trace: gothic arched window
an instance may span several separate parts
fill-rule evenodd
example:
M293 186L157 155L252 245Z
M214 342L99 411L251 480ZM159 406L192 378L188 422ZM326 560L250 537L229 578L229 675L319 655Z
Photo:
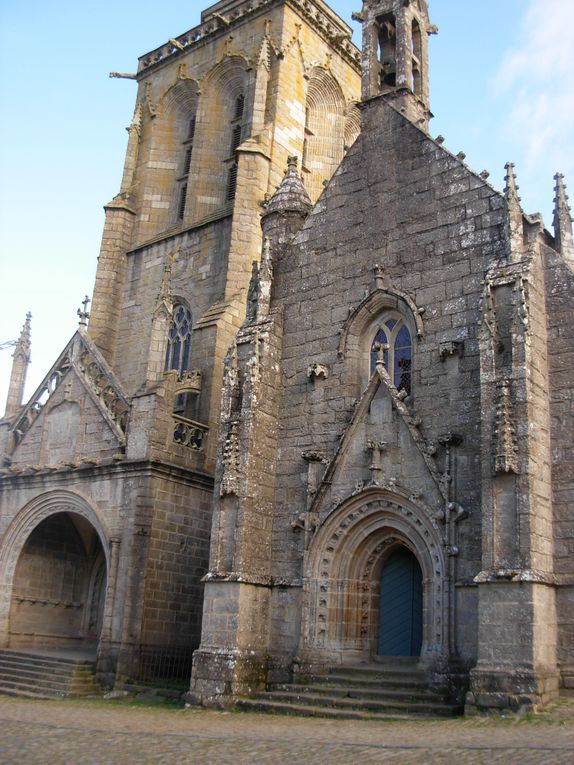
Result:
M381 352L383 359L384 365L396 388L400 391L405 391L407 395L411 395L412 381L412 342L411 333L400 315L394 314L385 318L378 328L372 343L370 353L370 370L372 375Z
M191 311L185 306L179 304L174 307L172 322L169 329L165 363L165 371L174 370L178 371L180 375L189 370L192 326L192 318Z

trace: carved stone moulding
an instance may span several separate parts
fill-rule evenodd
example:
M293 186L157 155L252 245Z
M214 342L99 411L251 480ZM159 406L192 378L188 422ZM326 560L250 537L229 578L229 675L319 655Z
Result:
M318 363L314 363L309 365L307 371L307 377L313 382L320 379L324 380L328 378L329 374L329 366L325 364Z
M447 341L445 342L441 342L439 346L439 356L441 361L444 362L449 357L453 357L457 356L461 359L464 355L464 341Z
M176 385L176 394L189 393L198 393L201 391L202 379L202 374L200 370L194 369L183 373L180 379Z

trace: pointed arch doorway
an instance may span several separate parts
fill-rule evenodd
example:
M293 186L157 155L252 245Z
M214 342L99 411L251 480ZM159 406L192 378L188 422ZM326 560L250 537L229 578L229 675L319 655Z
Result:
M380 590L377 655L382 656L420 656L423 637L423 578L421 568L414 554L403 545L393 551L383 564L380 582Z

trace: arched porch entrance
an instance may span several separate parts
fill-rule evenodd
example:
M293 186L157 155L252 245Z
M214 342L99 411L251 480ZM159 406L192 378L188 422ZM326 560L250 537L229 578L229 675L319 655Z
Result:
M98 514L83 497L68 491L54 491L36 497L17 514L5 534L0 547L0 648L80 648L83 654L95 654L108 616L104 617L110 559L109 536Z
M382 656L414 656L429 664L448 654L448 591L442 535L432 512L417 500L388 490L372 487L352 496L327 517L313 539L306 556L304 585L302 631L299 658L302 665L352 664L377 661Z
M97 533L88 520L72 512L62 512L51 515L36 526L29 535L18 558L14 574L10 606L8 647L42 646L96 648L102 625L106 583L106 569L105 554Z

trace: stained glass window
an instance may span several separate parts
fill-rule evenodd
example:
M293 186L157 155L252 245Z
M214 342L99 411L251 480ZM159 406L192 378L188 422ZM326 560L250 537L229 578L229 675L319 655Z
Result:
M370 368L371 374L375 371L376 365L381 353L384 365L398 391L404 391L410 396L412 387L412 341L410 331L401 318L392 317L385 320L379 327L371 344L370 357Z
M192 318L190 310L182 305L176 305L174 309L173 319L169 330L165 364L165 370L176 370L181 374L189 369L192 325Z

